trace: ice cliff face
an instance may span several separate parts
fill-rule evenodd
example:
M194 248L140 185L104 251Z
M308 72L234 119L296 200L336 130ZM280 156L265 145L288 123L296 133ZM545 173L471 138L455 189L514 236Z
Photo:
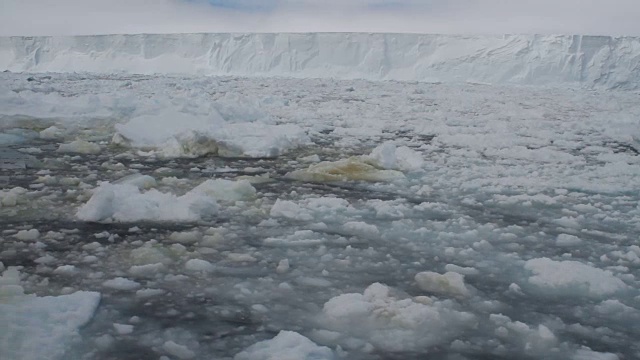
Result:
M514 35L494 36L471 36L395 34L337 33L282 34L213 34L121 35L63 37L0 37L0 70L19 72L89 72L108 73L117 72L151 74L158 73L254 76L315 77L319 78L330 77L342 79L399 80L438 82L475 82L573 86L632 90L640 88L640 37Z

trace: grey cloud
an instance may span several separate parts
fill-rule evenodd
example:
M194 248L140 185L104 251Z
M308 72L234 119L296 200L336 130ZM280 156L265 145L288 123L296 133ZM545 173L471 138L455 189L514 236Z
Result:
M640 35L640 22L636 19L640 11L640 1L636 0L395 0L276 0L275 6L264 12L247 12L213 7L200 0L57 0L2 0L0 15L0 35L58 35L124 33L225 32L294 32L333 31L456 33L493 33L552 33L630 35Z

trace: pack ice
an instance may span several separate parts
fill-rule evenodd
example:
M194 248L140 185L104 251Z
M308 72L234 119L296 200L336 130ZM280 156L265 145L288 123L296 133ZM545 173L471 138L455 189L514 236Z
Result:
M640 358L640 247L637 240L640 227L640 103L638 99L640 48L637 38L585 36L465 36L401 34L182 34L62 37L0 38L0 74L0 359L156 359L295 360L475 359L616 360Z

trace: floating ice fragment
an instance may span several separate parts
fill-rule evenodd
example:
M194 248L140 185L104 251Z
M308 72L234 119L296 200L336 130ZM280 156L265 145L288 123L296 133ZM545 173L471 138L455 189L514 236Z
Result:
M189 259L185 264L186 271L187 270L197 272L210 272L215 270L215 266L211 263L205 260L199 259Z
M558 340L554 333L546 326L542 324L535 327L519 321L512 321L509 317L502 314L490 314L489 319L496 327L494 333L499 337L506 341L511 343L519 348L526 353L540 355L552 350L557 344Z
M16 205L21 202L22 195L26 194L28 191L21 187L15 187L8 190L0 190L0 207L12 207Z
M559 234L556 239L556 246L563 247L570 247L580 245L582 242L582 240L576 236L567 234Z
M172 263L173 261L169 250L160 246L154 246L147 243L145 245L135 249L131 250L130 256L134 264L139 265L146 265L160 263L167 265Z
M39 133L40 138L45 139L51 140L52 139L56 139L61 138L63 134L62 130L55 126L51 126L43 130Z
M377 237L380 233L377 226L363 222L357 221L353 221L347 222L343 225L343 230L350 234L359 236L368 237Z
M53 274L60 275L74 275L77 271L76 267L73 265L64 265L57 267L53 272Z
M609 271L604 270L585 264L575 261L554 261L548 258L538 258L527 261L524 267L534 274L527 279L529 283L546 292L550 292L555 294L573 297L574 296L586 295L598 297L614 293L627 288L624 282L616 277Z
M240 180L234 181L222 179L218 179L214 180L207 180L193 189L194 192L199 192L214 197L216 200L228 202L252 200L256 197L256 190L248 180Z
M218 208L215 199L198 192L191 191L182 196L151 190L143 193L135 186L128 184L122 184L116 185L107 183L103 183L94 190L91 198L86 204L79 208L76 215L80 220L100 222L108 221L127 222L133 222L142 220L159 221L195 221L200 220L202 216L210 216L216 213Z
M136 290L136 289L140 288L140 284L132 280L127 279L122 277L116 277L116 278L103 282L102 285L107 288L124 291Z
M287 259L284 259L280 260L276 268L276 272L281 274L286 272L288 271L290 267L289 260Z
M584 348L576 351L576 352L571 358L571 360L619 360L619 358L616 354L610 353L606 353L593 351L588 348Z
M33 241L39 238L40 236L40 232L36 229L31 229L27 230L21 230L13 236L19 240L26 241Z
M0 332L0 355L1 359L24 360L47 359L58 360L72 355L67 353L72 343L80 340L79 329L91 320L100 301L100 293L82 291L67 295L39 297L32 295L24 295L17 269L10 267L0 277L0 322L2 326Z
M375 148L369 156L373 164L381 168L386 169L406 171L415 171L421 169L424 164L424 160L421 154L405 146L397 147L393 142L388 141Z
M445 269L449 272L455 272L464 275L477 275L480 273L476 268L470 267L463 267L452 264L447 264L446 266L445 264Z
M132 333L134 329L134 325L124 324L114 323L113 326L117 334L121 335L125 335L130 334Z
M277 199L275 203L272 207L270 211L270 216L275 217L282 217L295 220L305 221L309 221L314 218L308 212L303 210L299 205L294 202L286 200Z
M156 186L157 184L156 179L148 175L138 174L133 174L128 176L127 176L115 181L114 184L127 184L135 186L140 189L148 189Z
M253 262L257 261L257 259L249 254L237 253L229 253L228 255L227 253L227 258L229 261L236 262Z
M323 309L327 321L327 325L331 330L338 331L344 334L343 338L361 339L363 347L367 342L373 344L376 348L388 351L418 351L439 344L447 343L466 329L476 325L476 317L472 314L458 311L453 308L451 301L434 301L427 297L402 298L392 295L390 287L376 283L369 286L362 294L356 293L343 294L333 298L326 302ZM347 341L344 346L350 346ZM441 330L447 328L446 332Z
M174 232L170 234L168 238L173 242L184 244L192 244L197 242L201 240L203 236L201 232L197 230L192 231L178 232Z
M145 288L136 291L136 297L141 298L147 298L161 295L165 293L165 291L161 289L153 289Z
M83 140L76 140L67 144L61 144L57 151L61 153L89 154L97 154L102 150L98 144L93 143Z
M300 181L321 182L348 181L359 181L382 182L391 181L404 178L404 176L401 172L394 170L387 170L379 168L366 162L364 157L354 157L332 162L322 162L310 166L306 169L296 170L287 174L286 177Z
M451 271L444 274L441 274L433 272L422 272L415 275L415 280L419 288L426 291L438 294L454 296L468 296L469 291L464 282L464 275Z
M157 263L153 264L139 265L134 265L129 268L129 273L135 277L148 278L152 278L162 273L166 270L166 266L161 263Z
M278 335L272 339L259 342L249 347L236 355L233 360L290 360L332 360L336 358L330 348L317 345L307 338L295 332L289 331L280 331Z
M131 119L128 123L115 125L117 132L114 136L112 142L119 145L141 149L163 157L197 157L209 154L213 154L226 157L275 157L292 148L305 144L310 141L304 130L297 125L289 124L272 125L259 122L232 122L238 120L228 116L224 119L213 109L207 116L185 113L170 109L159 114L153 115L144 115Z
M181 345L173 341L167 341L162 346L163 350L172 355L180 359L190 359L194 358L196 354L191 350L187 346Z

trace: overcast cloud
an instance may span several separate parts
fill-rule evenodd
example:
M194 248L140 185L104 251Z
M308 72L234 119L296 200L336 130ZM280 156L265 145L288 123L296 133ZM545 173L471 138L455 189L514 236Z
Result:
M0 35L62 35L128 33L219 32L337 32L348 31L381 32L458 33L471 34L534 33L602 34L607 35L640 35L640 0L335 0L56 0L0 0Z

